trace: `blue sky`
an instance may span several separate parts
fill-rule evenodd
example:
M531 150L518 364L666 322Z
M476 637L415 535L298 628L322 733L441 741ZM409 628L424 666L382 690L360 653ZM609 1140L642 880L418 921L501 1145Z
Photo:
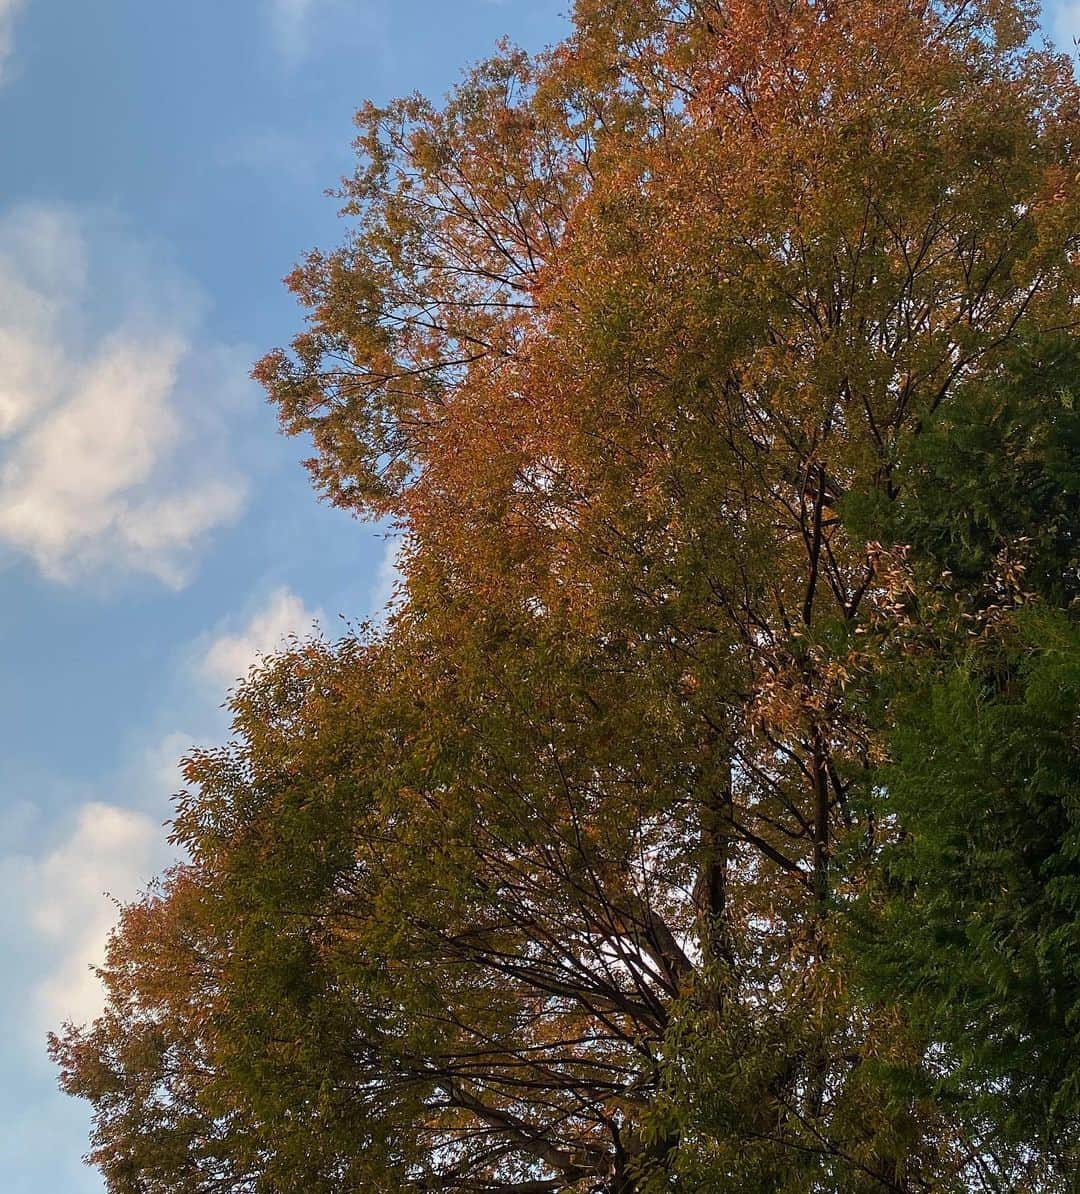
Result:
M178 782L176 761L191 745L224 737L223 693L259 652L318 621L332 635L342 614L356 620L380 608L389 583L387 544L377 531L318 502L299 463L303 445L278 436L273 413L247 375L253 360L297 331L300 315L279 281L303 250L340 239L335 203L322 193L351 167L352 113L361 101L419 89L439 95L504 33L533 48L561 35L563 0L183 0L0 0L0 484L0 761L0 1018L0 1187L8 1194L80 1194L102 1185L80 1162L88 1134L85 1108L61 1096L43 1049L44 1032L65 1016L91 1017L100 1003L90 971L115 910L103 892L128 899L168 860L162 825Z
M103 1187L79 1161L86 1142L87 1112L59 1094L43 1048L44 1032L64 1017L89 1018L100 1004L88 965L97 958L114 911L104 892L128 899L168 860L162 824L178 781L175 762L192 744L220 741L227 729L220 705L229 683L284 635L366 616L381 607L392 579L391 549L377 531L317 502L298 463L303 447L277 435L273 414L247 376L252 360L296 331L299 315L279 280L304 249L339 240L335 204L322 193L350 168L351 115L358 103L418 89L437 95L503 34L533 49L561 36L567 0L0 0L0 480L0 920L0 1017L0 1187L9 1194L83 1194ZM1047 8L1046 27L1063 46L1080 30L1080 0Z

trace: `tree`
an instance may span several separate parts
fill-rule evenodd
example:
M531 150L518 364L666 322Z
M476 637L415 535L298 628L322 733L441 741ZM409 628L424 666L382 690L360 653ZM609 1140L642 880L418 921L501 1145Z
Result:
M1080 760L1080 639L1075 615L1080 594L1080 420L1073 396L1080 386L1080 360L1075 345L1058 341L1021 346L998 375L969 387L925 427L906 459L902 496L887 512L893 535L909 545L902 573L904 610L884 632L874 685L886 708L890 758L875 782L875 810L905 828L883 854L854 939L854 968L875 996L903 1002L942 1053L933 1082L983 1126L992 1124L996 1150L1026 1157L1022 1169L1076 1171L1078 1122L1075 1024L1080 993L1075 967L1076 895L1080 874L1076 818Z
M980 1122L928 1081L943 1049L940 1029L852 967L847 944L853 911L887 905L874 884L918 804L882 815L874 795L897 707L884 696L906 576L900 545L926 431L1002 372L1015 348L1075 329L1077 90L1065 61L1027 47L1028 16L1010 3L579 1L572 37L534 61L508 47L471 73L440 110L417 97L358 114L360 167L341 190L351 230L342 249L309 257L289 281L310 316L307 331L257 367L288 431L313 437L315 483L340 506L396 521L405 537L406 599L383 633L288 652L234 693L235 745L191 758L174 832L192 859L123 915L104 972L111 1004L101 1021L53 1040L65 1086L96 1106L94 1157L115 1190L900 1191L968 1189L996 1164L1004 1189L1025 1162L1024 1147L999 1159ZM910 518L929 543L937 522Z

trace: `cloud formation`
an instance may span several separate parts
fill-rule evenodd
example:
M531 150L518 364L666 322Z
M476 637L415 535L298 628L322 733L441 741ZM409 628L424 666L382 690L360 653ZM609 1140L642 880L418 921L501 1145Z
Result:
M192 394L199 302L174 272L154 262L117 227L106 228L106 245L97 253L90 223L66 208L24 207L0 220L0 542L30 557L47 577L68 582L89 569L130 570L148 573L174 588L185 583L199 542L213 528L236 518L243 506L244 484L205 440L222 437L214 390L228 388L228 378L200 378L199 394Z
M310 42L310 23L317 5L326 0L268 0L268 16L272 38L279 53L288 60L298 61L307 53Z
M253 613L244 627L238 631L224 633L210 641L201 654L199 669L202 676L212 683L223 686L231 685L244 676L259 658L276 650L291 636L308 634L320 616L319 612L309 610L298 596L285 586L273 591L261 606Z
M368 0L263 0L268 33L274 49L285 65L295 67L321 47L335 46L339 54L345 44L362 47L369 52L374 45L383 54L389 51L386 38L389 5Z
M389 537L373 581L369 596L370 607L372 611L372 621L382 622L398 603L402 595L400 589L403 578L401 567L405 542L404 537Z
M10 57L14 47L14 26L16 17L23 4L23 0L0 0L0 82L3 78L7 62Z
M41 971L22 1010L35 1037L67 1020L82 1024L99 1015L103 1006L103 992L93 968L104 961L106 938L117 916L114 900L131 900L167 859L163 829L147 814L100 802L89 802L80 807L68 836L42 857L7 857L0 865L6 899L13 902L29 919L23 931L34 935L34 951L42 960Z

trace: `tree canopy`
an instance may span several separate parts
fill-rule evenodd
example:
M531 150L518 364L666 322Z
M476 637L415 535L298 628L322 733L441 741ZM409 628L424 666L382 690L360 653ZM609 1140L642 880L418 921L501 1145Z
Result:
M357 172L342 182L344 244L305 259L288 281L308 315L304 332L256 366L286 430L313 440L315 486L336 505L392 523L402 538L402 592L385 625L283 651L233 692L234 742L190 757L172 831L187 858L123 913L101 972L110 1000L102 1018L51 1038L65 1088L94 1105L92 1159L116 1194L187 1191L821 1192L1070 1190L1080 1161L1080 654L1078 650L1080 95L1068 61L1032 44L1032 13L1010 0L577 0L571 37L536 58L505 45L437 106L418 96L358 112Z

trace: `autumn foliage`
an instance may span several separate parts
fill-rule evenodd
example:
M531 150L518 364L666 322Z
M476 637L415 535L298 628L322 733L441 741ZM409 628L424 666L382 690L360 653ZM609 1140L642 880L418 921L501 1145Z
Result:
M505 46L437 107L418 96L358 112L358 171L342 183L345 243L304 260L288 281L309 316L305 332L256 367L288 432L312 437L314 483L334 504L393 523L403 540L401 597L384 627L283 653L232 694L234 744L191 757L173 831L190 858L123 914L102 973L111 1001L102 1019L53 1040L65 1087L95 1106L92 1157L114 1191L892 1192L1067 1189L1079 1162L1080 782L1077 773L1077 378L1080 96L1067 61L1032 46L1030 13L1007 0L578 0L572 37L535 59Z

